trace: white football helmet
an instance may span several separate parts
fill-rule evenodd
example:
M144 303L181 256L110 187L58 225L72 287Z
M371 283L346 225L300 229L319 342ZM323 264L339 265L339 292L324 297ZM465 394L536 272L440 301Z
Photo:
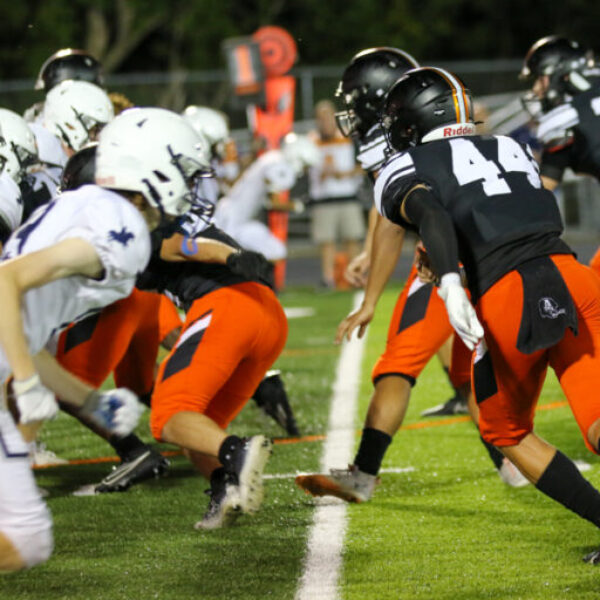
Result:
M322 159L321 153L316 144L305 135L299 135L295 133L289 133L284 138L281 144L281 150L286 160L293 168L297 177L301 176L306 168L317 165Z
M23 117L8 109L0 109L0 172L6 172L18 185L26 174L27 168L38 161L35 137Z
M123 112L104 128L100 134L96 158L96 184L111 189L140 192L150 204L166 214L174 216L182 215L189 210L201 177L211 176L213 172L207 148L203 140L181 115L162 108L131 108Z
M53 87L48 93L45 100L42 118L43 125L47 128L69 147L76 152L89 142L95 141L100 129L114 118L113 106L107 93L99 87L86 81L66 80Z
M195 130L205 136L211 146L221 142L225 142L230 136L229 128L227 118L224 113L208 107L191 105L183 111L182 115L192 126Z

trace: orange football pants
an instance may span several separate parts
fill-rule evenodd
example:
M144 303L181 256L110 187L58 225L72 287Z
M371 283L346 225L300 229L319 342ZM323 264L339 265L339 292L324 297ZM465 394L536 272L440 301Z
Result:
M372 371L372 380L374 384L382 377L388 375L401 375L413 384L423 369L448 337L453 334L453 329L449 322L445 305L432 284L424 284L418 279L416 267L413 265L405 285L396 303L389 327L385 350L376 363Z
M161 364L152 397L150 426L154 437L160 441L164 426L174 414L185 411L203 413L224 429L232 421L255 391L266 372L279 356L285 344L288 328L284 311L272 290L258 283L248 282L217 289L196 300L188 311L182 332L175 346Z
M99 313L69 326L59 337L56 358L61 365L79 378L96 387L100 386L113 371L115 384L118 387L127 387L140 396L150 393L153 385L154 371L160 339L159 330L159 309L162 295L138 290L134 288L131 295L106 307Z
M163 294L160 295L159 316L159 338L161 342L174 330L182 327L183 322L177 309L173 302L168 297Z
M492 286L481 298L475 308L485 331L484 343L480 344L475 353L473 367L473 387L480 411L480 431L485 440L499 447L515 445L533 430L534 411L545 377L548 364L554 369L588 448L596 452L587 439L587 430L600 416L600 395L597 390L600 379L600 280L590 268L579 263L570 255L553 255L552 259L559 270L570 292L577 311L579 333L576 337L569 328L559 343L552 347L529 354L522 353L516 348L523 303L522 276L516 271L511 271Z

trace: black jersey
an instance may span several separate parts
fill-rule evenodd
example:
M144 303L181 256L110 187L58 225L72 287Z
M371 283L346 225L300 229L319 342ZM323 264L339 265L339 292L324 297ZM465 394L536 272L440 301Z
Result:
M397 224L409 229L416 229L402 219L399 208L407 192L415 185L421 183L426 185L451 216L457 235L460 259L466 271L469 287L475 300L506 273L532 258L560 253L571 253L570 249L560 238L562 223L554 195L542 187L537 164L529 148L506 136L469 136L429 142L394 156L387 162L377 178L375 189L375 202L380 214Z
M154 290L161 292L167 292L177 305L187 311L195 300L217 289L252 280L233 273L226 265L215 263L205 263L194 261L171 262L160 259L160 247L163 237L168 237L171 232L166 235L157 230L153 234L153 250L151 259L147 268L139 277L136 285L139 289ZM220 241L238 250L242 248L235 240L214 226L210 226L197 236Z
M541 165L541 174L557 181L561 181L566 168L570 167L574 172L591 175L600 180L600 79L593 78L594 84L590 89L575 96L568 102L559 106L540 117L537 134L543 145Z

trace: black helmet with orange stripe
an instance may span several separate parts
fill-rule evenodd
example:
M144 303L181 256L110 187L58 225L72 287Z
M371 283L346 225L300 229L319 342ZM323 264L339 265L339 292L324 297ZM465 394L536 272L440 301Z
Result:
M372 126L379 121L379 115L386 94L395 81L405 72L419 66L415 59L405 51L392 47L372 47L364 50L356 54L345 69L336 91L335 96L343 103L343 109L336 114L338 126L343 134L348 137L365 135Z
M409 71L394 84L386 97L382 113L382 124L389 144L394 150L401 151L416 145L435 140L465 135L472 135L476 132L473 117L472 100L470 92L456 75L437 67L423 67Z

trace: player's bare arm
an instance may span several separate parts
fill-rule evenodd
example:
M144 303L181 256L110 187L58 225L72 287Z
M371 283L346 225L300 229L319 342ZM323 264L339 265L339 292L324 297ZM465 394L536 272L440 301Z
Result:
M176 232L174 235L162 242L160 255L162 260L174 262L193 261L225 264L228 257L236 251L236 249L220 241L203 237L196 237L192 238Z
M346 317L338 327L335 342L340 344L344 337L349 341L353 331L358 327L358 338L363 336L367 326L373 317L378 300L394 270L402 248L405 230L401 227L385 219L378 219L374 232L371 265L366 286L365 296L360 308Z
M0 265L0 307L3 317L0 321L0 342L5 352L13 373L15 380L24 380L35 374L35 369L23 331L23 323L20 310L21 298L26 291L62 278L78 275L94 278L102 277L103 267L99 257L92 245L82 239L71 238L39 251L8 260Z

